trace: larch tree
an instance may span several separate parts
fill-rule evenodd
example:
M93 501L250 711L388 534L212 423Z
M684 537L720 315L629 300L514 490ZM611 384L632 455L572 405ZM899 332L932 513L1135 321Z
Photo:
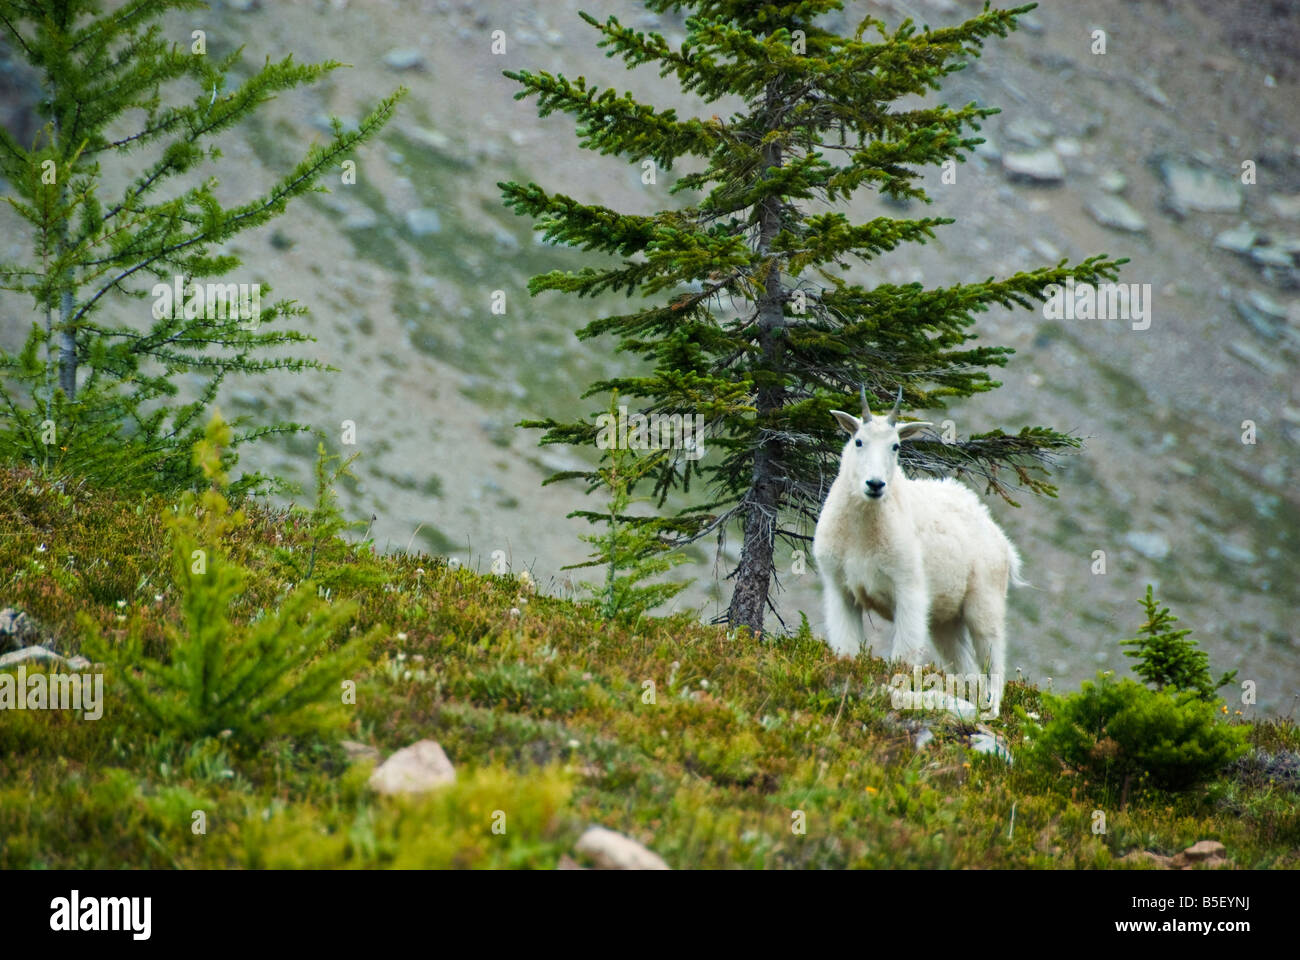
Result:
M313 339L284 325L306 312L289 299L261 306L262 282L205 285L201 280L228 276L242 264L225 245L238 235L266 224L344 164L390 118L404 89L384 98L349 132L336 121L327 142L307 147L301 160L264 191L234 206L221 203L207 165L220 157L219 142L276 94L314 83L343 65L335 61L301 66L288 56L236 78L241 48L215 59L207 54L207 31L159 23L167 13L206 9L200 0L135 0L107 5L99 0L0 0L0 39L32 67L41 88L36 108L44 125L31 145L0 128L0 181L9 212L29 226L33 249L27 262L0 263L0 288L29 298L35 315L19 353L0 352L0 456L84 476L163 487L185 485L199 478L189 452L205 430L201 415L226 376L318 367L318 362L275 352ZM232 445L301 426L280 422L239 433ZM193 395L178 403L179 379L196 373L202 383Z
M863 384L874 406L889 408L901 388L905 408L930 408L997 387L987 369L1006 365L1010 348L971 344L976 315L993 307L1034 307L1071 276L1079 285L1114 279L1122 262L1101 255L977 283L927 289L921 283L861 285L841 275L853 265L932 238L951 218L882 216L854 224L842 209L859 190L873 190L900 203L930 201L920 182L922 168L963 160L980 143L979 126L996 108L927 102L991 37L1005 37L1031 5L1005 10L988 8L959 25L934 30L905 21L894 28L867 16L850 38L818 27L819 19L843 6L838 0L646 0L654 13L687 11L685 40L675 49L661 36L581 14L600 35L599 46L631 68L649 64L702 100L740 103L727 119L688 117L562 75L524 70L506 72L523 87L516 98L536 96L542 117L558 110L574 117L581 147L662 172L683 167L670 192L687 198L680 207L637 216L516 182L501 183L507 206L535 219L546 240L612 256L620 262L534 276L530 292L557 291L581 298L612 291L652 300L629 313L597 319L578 330L579 337L614 336L619 349L644 358L643 372L597 381L585 395L612 390L641 402L643 413L706 415L709 426L708 457L663 457L652 479L661 509L670 493L700 478L710 495L663 520L662 531L684 543L739 524L743 539L726 620L760 633L769 604L776 542L807 543L841 445L828 410L855 404ZM1025 427L1013 435L997 430L948 442L934 434L906 445L902 462L913 471L974 476L1009 501L1009 478L1039 494L1054 495L1047 468L1079 439L1046 427ZM542 443L593 444L597 424L539 419L525 424L546 429ZM575 470L555 478L595 475Z

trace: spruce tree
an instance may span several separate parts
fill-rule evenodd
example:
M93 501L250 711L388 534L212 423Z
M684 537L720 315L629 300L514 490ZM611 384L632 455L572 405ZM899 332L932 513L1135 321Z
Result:
M1237 671L1224 674L1215 683L1209 668L1208 653L1197 648L1197 641L1190 639L1191 629L1173 629L1178 619L1154 597L1153 588L1149 583L1144 598L1138 601L1147 616L1136 637L1121 641L1121 646L1133 647L1124 654L1139 661L1133 667L1135 673L1158 690L1168 689L1181 693L1192 693L1205 700L1215 700L1217 689L1232 682Z
M982 140L974 134L995 109L974 104L898 106L900 98L930 94L990 37L1005 37L1028 7L985 10L958 26L933 30L905 21L893 29L868 16L850 38L819 28L819 17L842 8L840 1L646 0L654 13L687 10L685 41L675 50L662 36L581 15L600 35L599 45L631 69L649 63L707 102L737 97L744 105L726 119L685 117L564 75L522 70L506 72L523 87L516 97L537 96L540 115L561 111L574 116L581 147L661 171L687 166L670 190L689 199L681 208L636 216L515 182L501 183L507 206L534 219L547 240L619 257L621 263L533 277L530 292L553 290L582 297L613 291L655 299L630 313L597 319L577 332L584 339L606 334L649 366L642 374L599 381L586 394L616 389L653 411L709 416L711 459L666 458L652 478L659 502L697 476L708 483L710 495L670 519L685 541L740 524L744 538L727 620L762 631L777 538L806 544L842 445L828 411L855 402L862 384L876 406L888 407L901 388L905 408L932 408L999 386L986 371L1006 364L1009 348L970 344L975 316L993 305L1029 307L1046 300L1054 283L1114 280L1120 263L1101 255L978 283L926 290L920 283L862 286L839 275L855 261L871 261L909 243L924 243L951 218L882 216L855 224L838 208L864 188L901 203L928 202L918 170L965 158ZM1014 435L997 430L945 444L938 437L907 444L902 460L909 470L975 476L1009 501L1008 475L1035 493L1053 495L1046 468L1078 439L1046 427L1026 427ZM526 423L546 429L542 442L592 444L594 424L546 419Z
M206 9L200 0L135 0L107 5L98 0L0 0L0 37L35 69L43 91L37 108L46 125L32 144L23 144L0 128L0 171L11 213L30 224L33 246L28 263L0 263L0 288L29 296L35 313L24 348L17 354L0 353L0 455L119 483L140 482L162 487L190 485L199 479L188 452L203 433L201 414L227 375L319 367L317 362L275 352L312 339L284 325L306 312L288 299L261 305L266 278L249 276L225 244L281 215L290 201L314 189L389 119L404 89L385 98L350 132L336 121L329 142L308 147L301 161L264 192L232 207L222 203L204 166L221 155L217 143L277 93L320 81L342 63L296 64L290 56L232 80L241 50L216 59L207 55L207 32L159 22L166 13ZM233 445L301 426L281 422L238 433ZM177 402L179 376L190 372L203 381L193 396ZM221 301L197 300L211 278L223 278ZM232 280L247 284L235 297L225 291ZM179 286L181 303L160 293Z

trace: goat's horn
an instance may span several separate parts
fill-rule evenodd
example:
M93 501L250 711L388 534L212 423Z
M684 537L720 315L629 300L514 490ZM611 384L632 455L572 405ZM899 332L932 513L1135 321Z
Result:
M903 397L903 392L901 384L898 389L898 393L893 407L888 417L888 422L892 425L896 424Z
M861 384L861 396L862 418L864 420L870 420L872 416L868 402L865 384Z

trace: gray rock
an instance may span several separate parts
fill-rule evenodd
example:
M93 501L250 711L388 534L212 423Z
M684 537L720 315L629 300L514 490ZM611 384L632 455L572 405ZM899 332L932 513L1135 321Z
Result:
M1058 137L1053 142L1052 146L1054 151L1060 156L1064 158L1077 158L1082 152L1082 146L1078 140L1070 137Z
M1264 267L1290 268L1293 264L1293 258L1291 253L1277 246L1256 246L1250 250L1250 258L1257 264Z
M249 12L254 11L260 8L260 0L225 0L225 5L229 8L237 12Z
M31 663L60 663L65 662L65 658L43 646L29 646L0 656L0 669Z
M1230 342L1227 346L1227 351L1270 375L1279 375L1287 371L1287 365L1257 349L1248 342L1238 340Z
M1218 234L1214 241L1214 247L1241 254L1248 254L1259 239L1258 233L1247 223L1243 222L1236 227Z
M597 869L616 870L666 870L670 869L663 859L639 843L617 832L598 826L593 826L583 833L575 846L575 853L589 857L595 864Z
M24 612L14 608L5 608L0 611L0 651L16 650L34 644L41 636L35 621Z
M1002 759L1010 765L1013 760L1008 746L1005 741L993 734L978 732L971 735L969 739L970 746L973 752L993 755Z
M383 60L386 66L396 71L408 71L422 68L424 64L424 58L422 52L416 48L395 48L386 53Z
M1280 324L1278 318L1259 308L1254 300L1249 297L1234 300L1234 307L1239 315L1260 335L1267 339L1277 339L1280 333ZM1285 317L1284 310L1281 317ZM1265 298L1271 305L1273 303Z
M343 219L341 226L346 230L367 230L375 228L378 224L379 220L378 216L373 209L363 206L350 213Z
M1235 179L1217 174L1210 170L1179 161L1166 159L1161 164L1161 172L1167 188L1166 201L1169 208L1180 217L1194 212L1217 213L1238 212L1242 204L1240 185Z
M1300 194L1288 195L1275 195L1268 196L1268 204L1275 214L1283 219L1294 220L1300 220Z
M437 234L441 232L440 216L436 210L429 208L416 208L408 211L406 215L406 225L413 235L420 237Z
M914 746L916 750L921 750L934 739L933 731L928 727L924 727L914 736Z
M355 741L344 740L339 743L350 760L355 761L373 760L377 765L380 758L380 752L376 747Z
M373 771L369 779L369 784L376 792L389 795L426 792L453 783L455 779L455 770L442 748L436 741L426 739L397 751Z
M1028 117L1020 116L1003 124L1002 131L1005 139L1018 146L1032 150L1042 148L1053 135L1053 130L1050 124Z
M1220 541L1218 545L1218 551L1223 558L1231 563L1248 566L1257 563L1257 557L1255 553L1247 548L1228 542Z
M1098 178L1098 185L1100 189L1109 194L1119 194L1124 192L1128 185L1128 177L1119 170L1109 169L1100 174Z
M1064 181L1065 169L1058 155L1050 149L1041 149L1027 152L1005 154L1002 159L1003 169L1009 179L1042 183L1058 183Z
M1137 76L1134 80L1134 85L1142 96L1152 103L1165 110L1170 106L1169 98L1154 82Z
M1125 536L1124 541L1131 548L1144 557L1158 561L1164 560L1170 554L1170 545L1167 538L1159 532L1148 532L1132 531Z
M1085 205L1086 212L1101 225L1121 231L1139 233L1146 230L1146 223L1139 213L1120 197L1110 194L1101 194L1089 199Z
M1032 13L1027 13L1017 17L1017 22L1018 26L1029 34L1040 35L1044 33L1046 28L1041 19Z
M1201 861L1216 857L1223 857L1227 850L1221 842L1210 840L1202 840L1184 850L1184 856L1191 861Z
M453 149L453 142L446 134L431 128L420 126L413 126L405 128L401 131L407 138L442 154L450 153Z

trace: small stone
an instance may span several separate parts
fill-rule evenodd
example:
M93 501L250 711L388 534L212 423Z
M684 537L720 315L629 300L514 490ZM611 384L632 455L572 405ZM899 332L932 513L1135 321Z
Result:
M1212 857L1222 857L1226 855L1226 848L1220 841L1202 840L1183 851L1184 855L1191 861L1199 861L1208 859Z
M1276 246L1256 246L1250 252L1251 259L1260 266L1269 267L1288 268L1293 265L1292 254L1287 251Z
M1012 764L1012 757L1008 746L1005 741L995 735L987 733L975 733L970 736L969 741L971 749L977 753L990 754L999 757L1009 764Z
M1230 342L1227 346L1228 352L1249 363L1261 370L1272 375L1278 375L1286 372L1288 368L1285 363L1274 359L1256 348L1251 344L1245 341L1238 340Z
M424 60L422 52L416 48L395 48L384 55L383 61L389 68L399 72L423 68Z
M1170 545L1167 538L1159 532L1147 532L1133 531L1124 536L1125 543L1139 554L1149 559L1160 561L1166 559L1170 552Z
M1294 220L1300 219L1300 194L1286 195L1275 195L1268 196L1268 204L1275 214L1283 219Z
M422 237L437 234L441 232L440 216L436 210L429 208L418 208L407 211L406 222L408 228L415 237Z
M1052 127L1048 124L1028 117L1020 116L1003 125L1003 134L1007 140L1021 147L1035 150L1043 147L1053 134Z
M1269 340L1277 339L1280 332L1279 321L1268 313L1258 308L1249 298L1234 300L1234 307L1239 315L1261 336Z
M583 833L575 846L575 852L593 860L597 869L620 870L665 870L670 869L663 859L639 843L617 832L598 826L593 826Z
M1146 224L1142 216L1120 197L1110 194L1100 194L1090 199L1085 205L1085 210L1095 221L1104 226L1127 232L1139 233L1146 230Z
M1009 179L1042 183L1059 183L1065 179L1065 169L1058 155L1050 149L1042 149L1026 152L1005 154L1002 159L1003 169Z
M1144 98L1163 109L1167 109L1171 105L1168 96L1153 82L1137 76L1134 80L1135 86Z
M1143 850L1134 850L1120 858L1119 862L1141 865L1151 865L1163 869L1170 868L1172 858L1149 851Z
M1124 192L1128 185L1128 179L1125 174L1117 170L1111 169L1100 174L1098 178L1098 185L1100 189L1109 194L1119 194Z
M1247 223L1243 222L1236 227L1218 234L1214 241L1214 247L1241 254L1248 254L1259 238L1257 232Z
M1257 563L1257 555L1247 548L1227 542L1219 542L1218 547L1219 554L1231 563L1248 566Z
M1055 152L1060 156L1066 158L1075 158L1081 155L1082 151L1082 146L1079 141L1073 138L1065 137L1059 137L1054 140L1052 145Z
M34 644L39 638L39 630L33 620L24 612L15 608L4 608L0 613L0 651L17 649Z
M1027 13L1017 17L1017 23L1020 28L1031 34L1040 35L1044 33L1046 28L1040 18L1031 13Z
M1167 188L1166 203L1175 214L1181 217L1193 212L1215 213L1234 212L1239 211L1243 202L1239 184L1233 179L1219 175L1202 167L1172 160L1165 160L1161 165L1161 172Z
M369 779L370 788L387 795L426 792L453 783L455 779L455 770L442 748L436 741L426 739L397 751L373 771Z
M346 230L367 230L374 229L379 223L378 216L370 207L363 207L350 213L343 219L341 226Z
M30 663L56 663L63 662L65 658L43 646L29 646L13 652L0 656L0 669Z
M377 747L355 741L343 740L339 744L344 750L349 759L354 761L363 760L372 760L378 764L380 757L380 752Z
M934 739L933 731L928 727L924 727L915 735L914 742L914 749L921 750Z

